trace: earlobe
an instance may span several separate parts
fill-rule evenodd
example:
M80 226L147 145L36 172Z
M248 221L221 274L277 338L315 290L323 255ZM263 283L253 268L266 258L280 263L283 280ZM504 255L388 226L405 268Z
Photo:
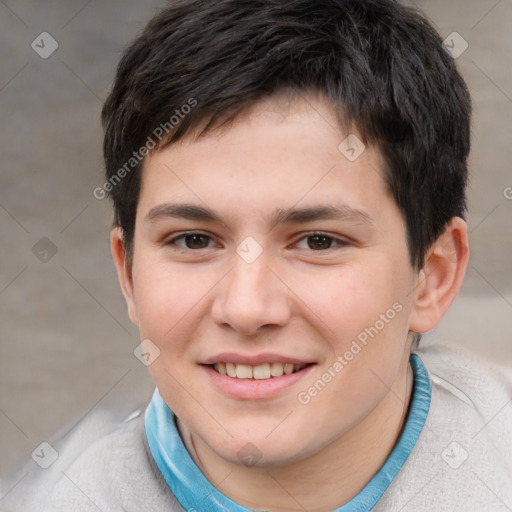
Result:
M415 299L410 319L409 329L414 332L424 333L434 328L444 315L455 298L461 287L467 267L469 256L469 248L467 226L463 219L454 216L449 222L443 234L439 237L426 254L425 263L418 277L418 283L415 290Z
M135 301L134 300L134 290L132 274L132 270L127 260L126 256L123 231L118 227L112 229L110 236L112 254L117 271L119 282L122 292L127 304L129 319L136 325L138 325L138 318Z

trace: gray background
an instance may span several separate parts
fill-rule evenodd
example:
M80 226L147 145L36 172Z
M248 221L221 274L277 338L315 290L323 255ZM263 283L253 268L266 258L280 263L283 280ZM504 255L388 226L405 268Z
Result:
M0 327L0 481L7 478L39 444L59 431L67 432L98 408L129 407L139 399L149 398L153 387L143 365L132 354L139 341L137 330L130 324L111 258L108 239L111 215L109 202L96 200L91 192L103 183L99 113L123 47L140 31L150 17L165 1L80 0L65 1L0 0L0 111L1 127L0 150ZM457 31L470 46L457 60L474 98L474 123L469 225L472 248L471 262L463 290L435 334L437 338L467 346L493 360L512 367L512 198L511 160L512 96L512 0L445 1L427 0L416 2L436 25L443 39ZM40 57L30 45L45 30L58 42L58 48L47 60ZM462 48L451 35L455 48Z

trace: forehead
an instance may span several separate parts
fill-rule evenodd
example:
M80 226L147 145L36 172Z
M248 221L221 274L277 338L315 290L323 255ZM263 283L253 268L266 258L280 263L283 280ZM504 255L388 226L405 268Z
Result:
M332 105L320 96L311 95L302 97L279 96L266 99L246 110L231 123L197 138L188 137L148 156L144 166L139 207L145 215L156 206L170 202L196 203L209 211L220 206L228 210L243 208L245 214L253 211L259 215L263 210L274 220L295 205L303 208L341 205L345 212L363 212L360 218L378 216L378 209L391 199L383 178L383 159L377 148L364 145L359 134L342 130Z

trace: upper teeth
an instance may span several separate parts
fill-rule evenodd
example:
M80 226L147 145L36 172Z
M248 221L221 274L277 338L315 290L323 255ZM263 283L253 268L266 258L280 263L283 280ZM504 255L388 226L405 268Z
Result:
M303 364L283 363L267 363L255 366L241 364L227 363L218 363L214 365L214 369L220 374L235 378L244 379L257 379L259 380L282 376L284 374L290 374L303 368L307 365Z

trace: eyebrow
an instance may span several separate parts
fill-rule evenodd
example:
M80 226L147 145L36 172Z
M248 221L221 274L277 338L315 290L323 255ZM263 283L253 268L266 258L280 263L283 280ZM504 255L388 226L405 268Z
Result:
M364 211L343 204L341 205L323 205L301 208L277 209L269 216L269 224L273 225L294 224L306 223L318 220L347 220L356 223L361 223L369 225L374 225L373 219ZM188 220L217 222L223 223L221 217L213 210L204 206L186 203L182 204L177 204L165 203L153 207L145 217L144 222L154 222L163 218L169 217Z

